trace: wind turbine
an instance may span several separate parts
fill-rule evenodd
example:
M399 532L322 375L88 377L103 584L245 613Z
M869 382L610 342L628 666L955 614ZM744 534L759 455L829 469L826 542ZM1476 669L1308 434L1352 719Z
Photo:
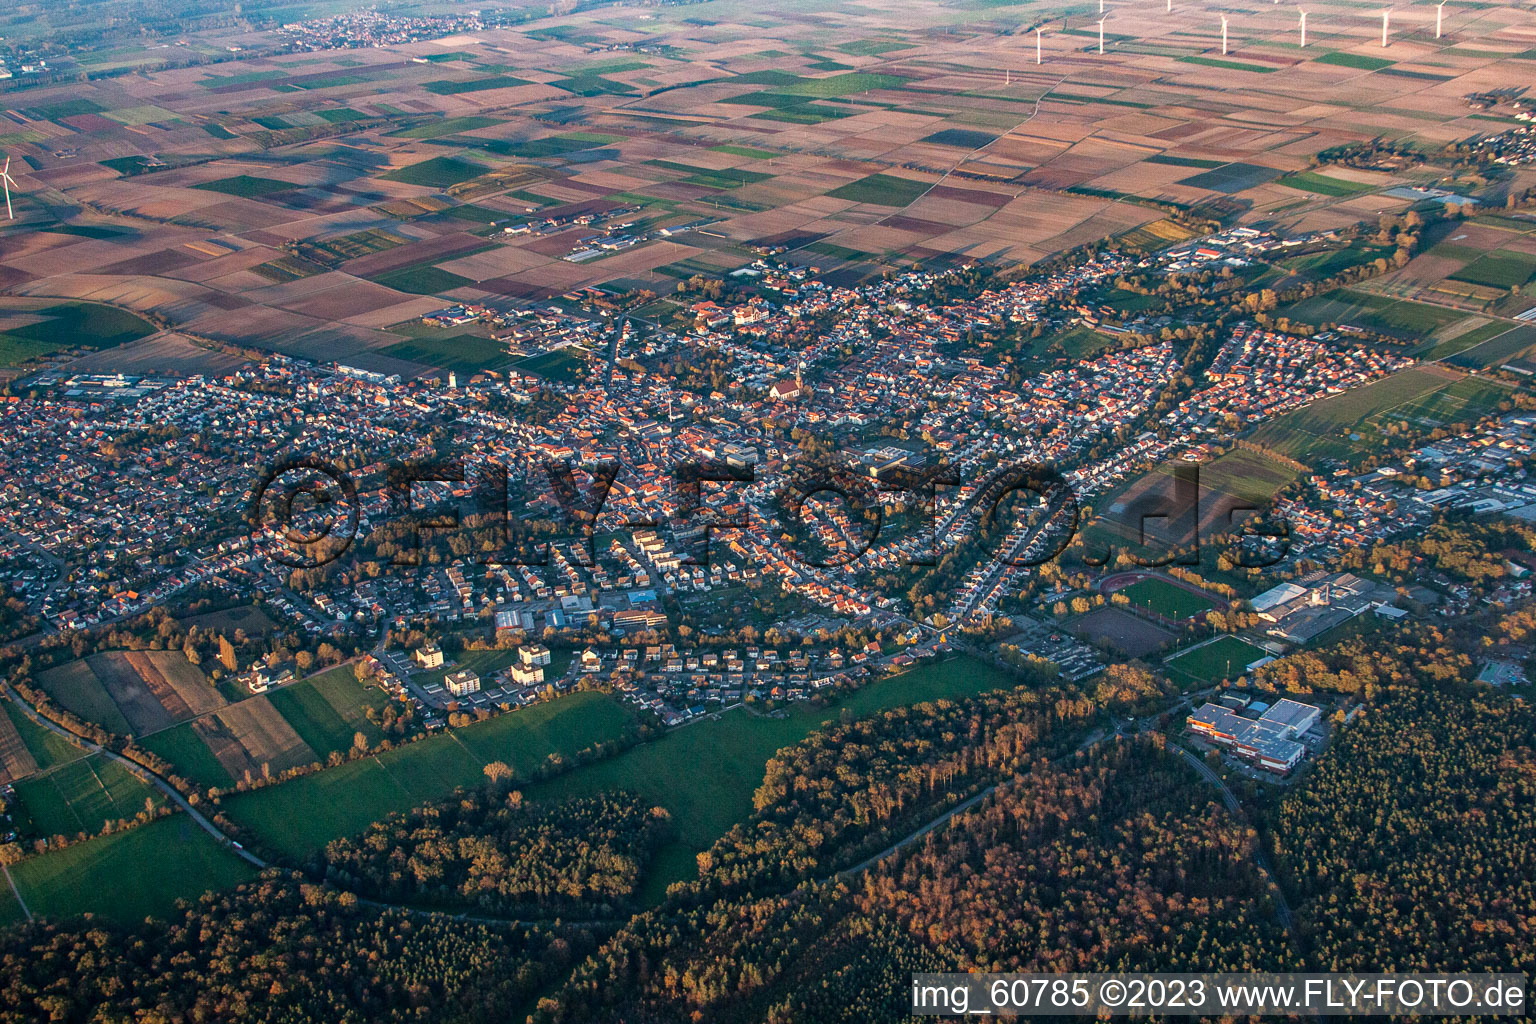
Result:
M1441 0L1437 5L1436 26L1435 38L1440 40L1442 31L1443 9L1446 0Z
M1228 19L1226 15L1221 15L1222 39L1222 53L1224 56L1228 54Z
M1101 16L1105 14L1105 0L1099 0L1099 12Z
M1104 52L1104 30L1105 18L1101 18L1098 23L1099 31L1099 38L1098 51L1101 56Z
M1037 57L1037 65L1041 65L1042 61L1041 29L1038 25L1035 29Z
M19 188L8 173L10 159L7 155L3 169L0 169L0 185L3 185L8 218L14 220L9 188L15 186Z
M1382 15L1382 40L1381 44L1384 49L1388 46L1389 20L1391 9L1390 7L1383 10Z
M1300 47L1305 49L1306 43L1306 25L1307 13L1304 9L1298 8L1300 15Z

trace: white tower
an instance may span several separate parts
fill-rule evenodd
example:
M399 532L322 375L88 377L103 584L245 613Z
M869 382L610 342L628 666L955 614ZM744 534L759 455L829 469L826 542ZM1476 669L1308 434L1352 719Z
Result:
M1436 26L1435 39L1440 39L1442 34L1443 8L1446 0L1441 0L1437 5Z
M1037 65L1042 64L1041 28L1035 27L1037 58Z
M1222 53L1224 56L1228 54L1228 20L1225 15L1221 15L1222 37Z
M1383 9L1382 16L1382 39L1381 44L1384 49L1388 46L1389 20L1391 8Z
M1299 9L1300 17L1300 47L1305 49L1306 43L1306 30L1307 12L1303 9Z
M16 184L8 173L10 159L7 155L3 169L0 169L0 183L3 187L8 219L14 219L10 194L10 188Z
M1102 55L1104 51L1104 29L1105 19L1101 19L1098 23L1099 33L1098 53Z

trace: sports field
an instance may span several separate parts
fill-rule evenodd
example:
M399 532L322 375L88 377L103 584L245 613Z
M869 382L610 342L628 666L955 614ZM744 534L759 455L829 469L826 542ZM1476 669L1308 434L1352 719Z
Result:
M1180 621L1214 608L1213 602L1197 594L1160 579L1145 579L1131 584L1115 592L1124 595L1133 606L1144 608L1172 621Z
M1231 636L1222 636L1212 642L1188 650L1168 660L1164 666L1171 674L1191 682L1205 684L1236 678L1243 674L1246 666L1266 656L1267 652L1244 640Z

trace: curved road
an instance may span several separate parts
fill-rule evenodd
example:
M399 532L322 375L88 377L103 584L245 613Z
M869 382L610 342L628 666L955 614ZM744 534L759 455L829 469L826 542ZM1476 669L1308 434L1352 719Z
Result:
M40 714L5 682L0 682L0 692L13 701L32 722L61 736L74 745L112 759L143 781L159 790L201 828L232 852L259 870L279 866L266 861L232 839L197 809L165 779L142 765L94 742L68 730ZM473 915L468 912L458 912L377 901L353 894L359 904L385 910L395 910L417 915L445 917L456 921L522 927L551 926L557 919L514 920ZM559 921L564 927L601 927L624 922L615 920L593 920L589 921ZM6 870L7 880L28 918L32 917ZM345 893L330 883L324 883Z
M98 753L118 763L143 781L161 791L175 805L185 812L205 831L247 862L259 869L273 866L231 839L191 804L178 790L162 777L138 763L66 729L39 713L6 683L0 682L0 692L10 699L34 723L63 737L71 743L94 753Z
M1169 747L1191 764L1206 781L1218 788L1229 811L1245 821L1246 816L1238 799L1223 780L1201 758L1180 745L1170 742ZM1277 877L1269 865L1262 849L1256 846L1255 851L1256 864L1268 879L1276 900L1276 915L1283 928L1294 941L1295 936L1292 911L1285 896L1278 883Z

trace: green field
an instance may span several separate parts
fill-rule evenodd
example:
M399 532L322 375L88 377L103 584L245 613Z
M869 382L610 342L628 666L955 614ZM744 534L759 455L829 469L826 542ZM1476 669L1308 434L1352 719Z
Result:
M660 850L644 889L653 898L664 893L666 885L696 873L695 855L751 814L753 793L761 782L767 761L781 748L796 743L839 716L843 708L859 716L939 698L960 698L1017 684L1011 675L970 658L958 658L871 683L832 708L792 707L783 718L773 718L738 709L671 731L658 740L530 788L528 795L538 799L560 799L623 788L669 810L677 831L674 840Z
M355 733L362 731L372 747L384 736L378 727L366 717L366 709L382 709L389 701L388 695L376 687L367 687L357 680L351 666L345 665L275 691L269 695L270 702L306 743L322 758L334 751L346 752L352 748Z
M28 821L25 830L35 837L72 836L82 831L95 834L107 820L133 817L145 808L146 798L159 805L164 798L117 763L96 753L15 783L15 788L21 812Z
M1335 65L1360 70L1373 71L1392 66L1394 62L1390 60L1363 55L1339 52L1332 52L1315 59L1317 63Z
M459 81L441 80L424 83L421 87L427 91L439 95L451 95L528 85L528 81L510 76L497 76Z
M355 833L392 812L443 797L457 787L483 783L483 766L493 760L503 761L525 779L555 753L567 758L596 743L618 739L633 727L633 714L609 697L585 691L457 729L285 783L225 799L222 806L231 819L261 836L264 844L298 860L333 839Z
M1496 288L1507 289L1525 285L1536 276L1536 256L1507 250L1485 253L1451 275L1451 279Z
M81 659L38 673L36 682L56 703L83 719L95 723L120 736L128 736L134 731L86 660Z
M62 349L78 347L101 350L118 346L155 333L153 326L131 312L95 303L71 301L25 311L44 319L7 330L0 337L0 365L12 365Z
M1236 678L1244 673L1245 666L1266 656L1264 650L1234 636L1222 636L1212 642L1177 655L1166 662L1164 667L1171 673L1195 683L1207 684Z
M192 722L184 722L138 740L138 745L165 759L173 765L177 773L206 789L231 789L236 781L216 758L194 728Z
M537 374L549 380L566 383L572 383L580 379L587 363L568 347L527 358L516 363L514 368L521 372Z
M967 129L949 128L936 132L924 137L918 141L972 150L979 149L993 142L997 136L991 133Z
M1136 582L1116 592L1125 596L1133 606L1142 607L1173 621L1181 621L1214 608L1213 603L1205 598L1160 579L1144 579Z
M718 145L710 147L712 151L720 152L755 159L772 159L780 155L774 152L742 146L732 145Z
M827 98L847 96L875 89L900 89L907 81L899 76L860 72L850 72L823 78L805 79L775 90L788 95L818 98Z
M670 809L678 825L678 839L662 851L648 884L653 894L695 871L693 856L750 813L752 795L772 754L838 717L843 708L858 716L938 698L957 698L1015 685L1013 676L968 658L924 666L864 687L833 708L792 707L780 718L736 710L669 733L616 756L527 787L528 795L542 798L626 788ZM443 797L457 787L480 784L483 764L501 759L525 777L554 753L567 757L594 743L620 737L633 727L633 714L609 697L587 691L442 734L333 769L223 800L222 809L236 822L260 834L266 844L298 860L336 837L354 834L388 814ZM19 887L34 912L62 917L91 910L120 921L167 912L174 900L244 881L253 873L181 814L24 861L14 869Z
M163 917L172 911L177 898L194 898L206 890L228 888L253 878L256 871L194 824L185 814L176 814L139 827L27 859L9 868L24 899L35 915L64 919L89 912L117 922L132 923L150 915Z
M1373 186L1349 181L1312 171L1298 173L1282 176L1276 183L1301 191L1333 197L1340 197L1356 195L1373 190Z
M1422 365L1413 367L1367 385L1286 413L1264 424L1251 438L1254 442L1304 462L1316 458L1358 459L1376 449L1375 429L1366 426L1367 422L1402 406L1417 402L1425 396L1449 386L1456 378L1443 371Z
M422 125L389 133L390 136L413 139L434 139L462 132L466 132L496 125L503 122L495 118L480 116L461 116L449 118L436 119Z
M1393 336L1422 339L1469 318L1467 312L1406 300L1347 289L1339 289L1327 294L1304 299L1277 310L1275 315L1317 328L1324 324L1347 324L1375 330Z
M828 197L856 202L896 207L905 207L931 188L928 183L890 175L877 173L844 185L827 193Z
M497 342L476 335L464 333L450 336L417 338L393 344L382 349L383 354L457 372L472 373L480 370L503 367L511 358L504 346Z
M85 756L86 752L56 733L35 723L19 708L8 699L0 699L0 706L11 720L24 745L31 754L40 771L77 760Z
M479 176L488 170L487 166L468 160L447 156L433 158L393 170L380 176L384 180L442 189Z
M428 264L418 264L374 275L369 278L375 283L403 292L422 295L443 293L474 284L472 280Z
M299 188L295 183L244 174L197 184L192 187L202 190L212 191L244 198L251 198Z

